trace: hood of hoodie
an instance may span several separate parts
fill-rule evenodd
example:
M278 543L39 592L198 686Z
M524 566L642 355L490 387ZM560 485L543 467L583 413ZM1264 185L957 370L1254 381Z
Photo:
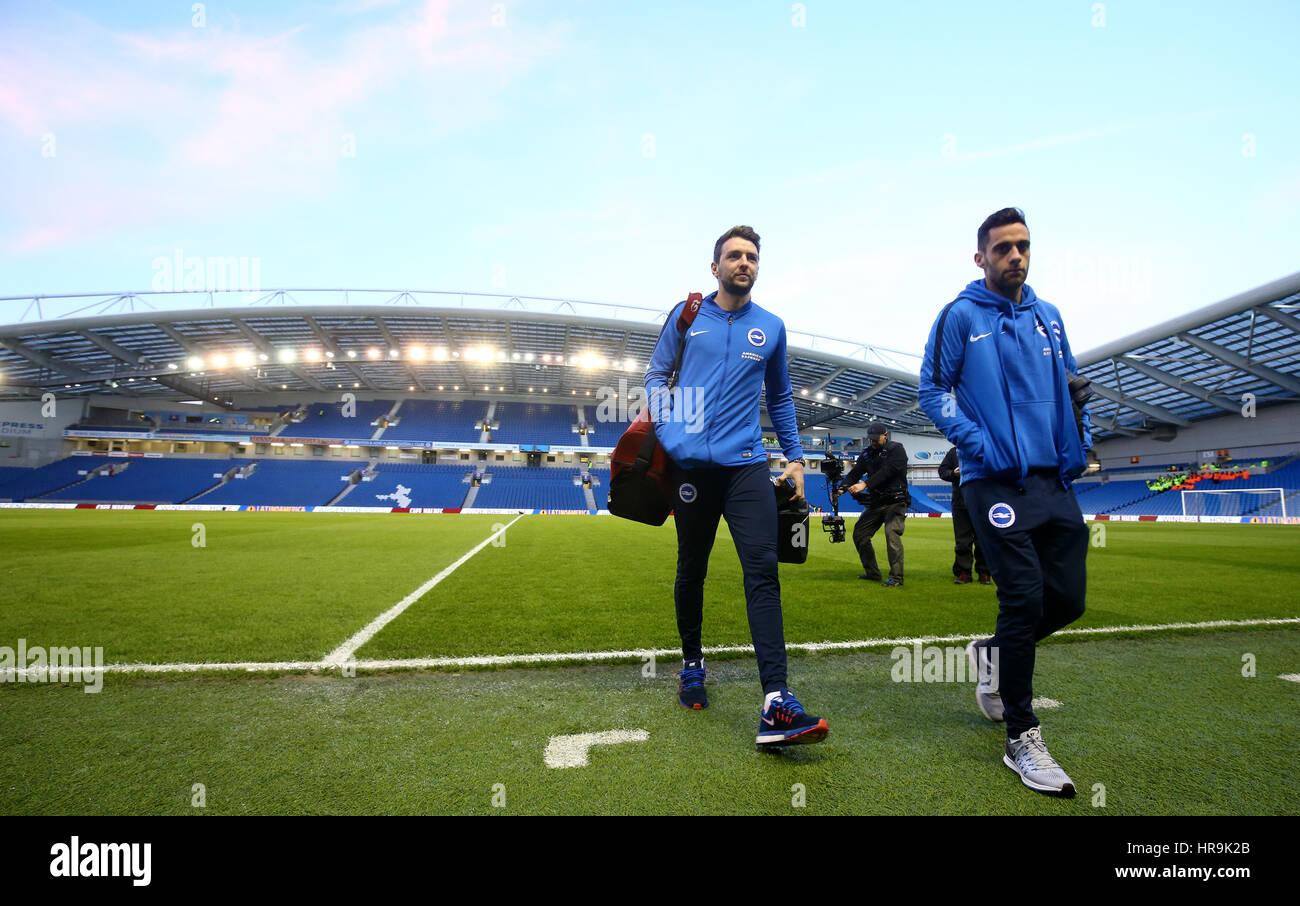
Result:
M1018 304L1007 298L988 289L983 279L978 279L969 283L958 296L959 299L967 299L982 306L991 307L1009 315L1016 309L1034 306L1038 302L1037 297L1030 285L1026 284L1022 285L1022 301Z

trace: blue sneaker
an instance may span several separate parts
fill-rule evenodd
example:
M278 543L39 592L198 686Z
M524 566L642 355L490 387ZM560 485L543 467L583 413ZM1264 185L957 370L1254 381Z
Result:
M704 687L707 670L702 660L686 661L682 670L678 675L680 679L678 702L681 706L687 708L695 710L701 710L708 707L708 699Z
M759 746L776 747L792 744L808 744L822 741L829 733L828 722L823 718L807 714L801 704L788 689L782 689L779 694L767 702L760 716L760 722L756 742Z

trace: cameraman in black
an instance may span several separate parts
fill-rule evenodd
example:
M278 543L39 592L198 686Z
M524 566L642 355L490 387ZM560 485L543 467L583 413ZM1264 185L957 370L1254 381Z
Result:
M882 423L874 422L868 426L869 444L839 487L839 493L847 492L866 507L854 527L853 539L864 569L860 579L879 581L881 576L871 539L883 524L885 529L890 575L882 584L888 588L902 587L904 556L902 542L906 513L911 501L906 478L907 454L902 444L890 441L888 428Z
M955 544L955 558L953 568L954 584L969 584L972 580L972 563L980 584L987 585L992 584L989 570L977 541L969 513L963 498L960 485L960 464L957 448L953 447L947 453L938 470L939 478L952 484L952 510Z

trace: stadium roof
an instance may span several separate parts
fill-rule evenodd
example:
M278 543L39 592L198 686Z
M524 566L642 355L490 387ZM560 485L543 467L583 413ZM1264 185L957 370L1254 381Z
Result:
M0 328L0 381L11 396L53 391L62 396L110 393L161 401L192 398L233 406L234 396L257 392L314 392L331 395L345 389L376 394L506 395L593 396L603 387L639 387L667 311L564 300L466 294L344 290L280 290L251 297L244 293L147 293L0 299L0 303L21 304L23 320ZM876 417L891 420L902 430L934 430L917 405L915 372L904 369L920 356L789 330L788 354L800 425L864 426Z
M204 399L228 405L255 392L335 393L344 389L377 394L584 396L603 387L638 386L667 311L570 300L484 294L365 290L278 290L253 294L236 291L121 293L0 299L0 311L21 312L15 323L0 327L0 397L23 397L50 390L62 396L113 393L148 400ZM1300 272L1077 356L1081 372L1093 381L1092 417L1098 436L1135 436L1242 410L1244 394L1253 394L1257 406L1300 399L1300 277ZM800 426L861 427L879 417L913 433L935 432L916 400L920 355L788 329L790 369Z
M1156 430L1187 426L1196 421L1226 413L1240 415L1251 393L1257 406L1300 400L1300 279L1299 272L1079 355L1080 373L1090 378L1098 397L1090 406L1091 419L1102 435L1135 436Z

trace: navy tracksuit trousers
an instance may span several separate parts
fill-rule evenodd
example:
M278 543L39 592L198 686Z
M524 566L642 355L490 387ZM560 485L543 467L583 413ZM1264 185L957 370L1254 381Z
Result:
M1014 484L987 479L975 479L960 486L978 541L997 587L999 606L996 633L987 645L998 648L998 682L1010 738L1040 724L1031 707L1036 642L1076 620L1084 611L1089 533L1073 491L1065 489L1055 471L1029 473L1021 490Z
M764 694L786 688L787 668L778 573L778 525L775 497L766 461L744 466L679 470L674 478L679 495L673 511L678 539L678 562L675 589L676 613L684 660L700 660L704 583L720 517L725 516L742 566L748 619Z

